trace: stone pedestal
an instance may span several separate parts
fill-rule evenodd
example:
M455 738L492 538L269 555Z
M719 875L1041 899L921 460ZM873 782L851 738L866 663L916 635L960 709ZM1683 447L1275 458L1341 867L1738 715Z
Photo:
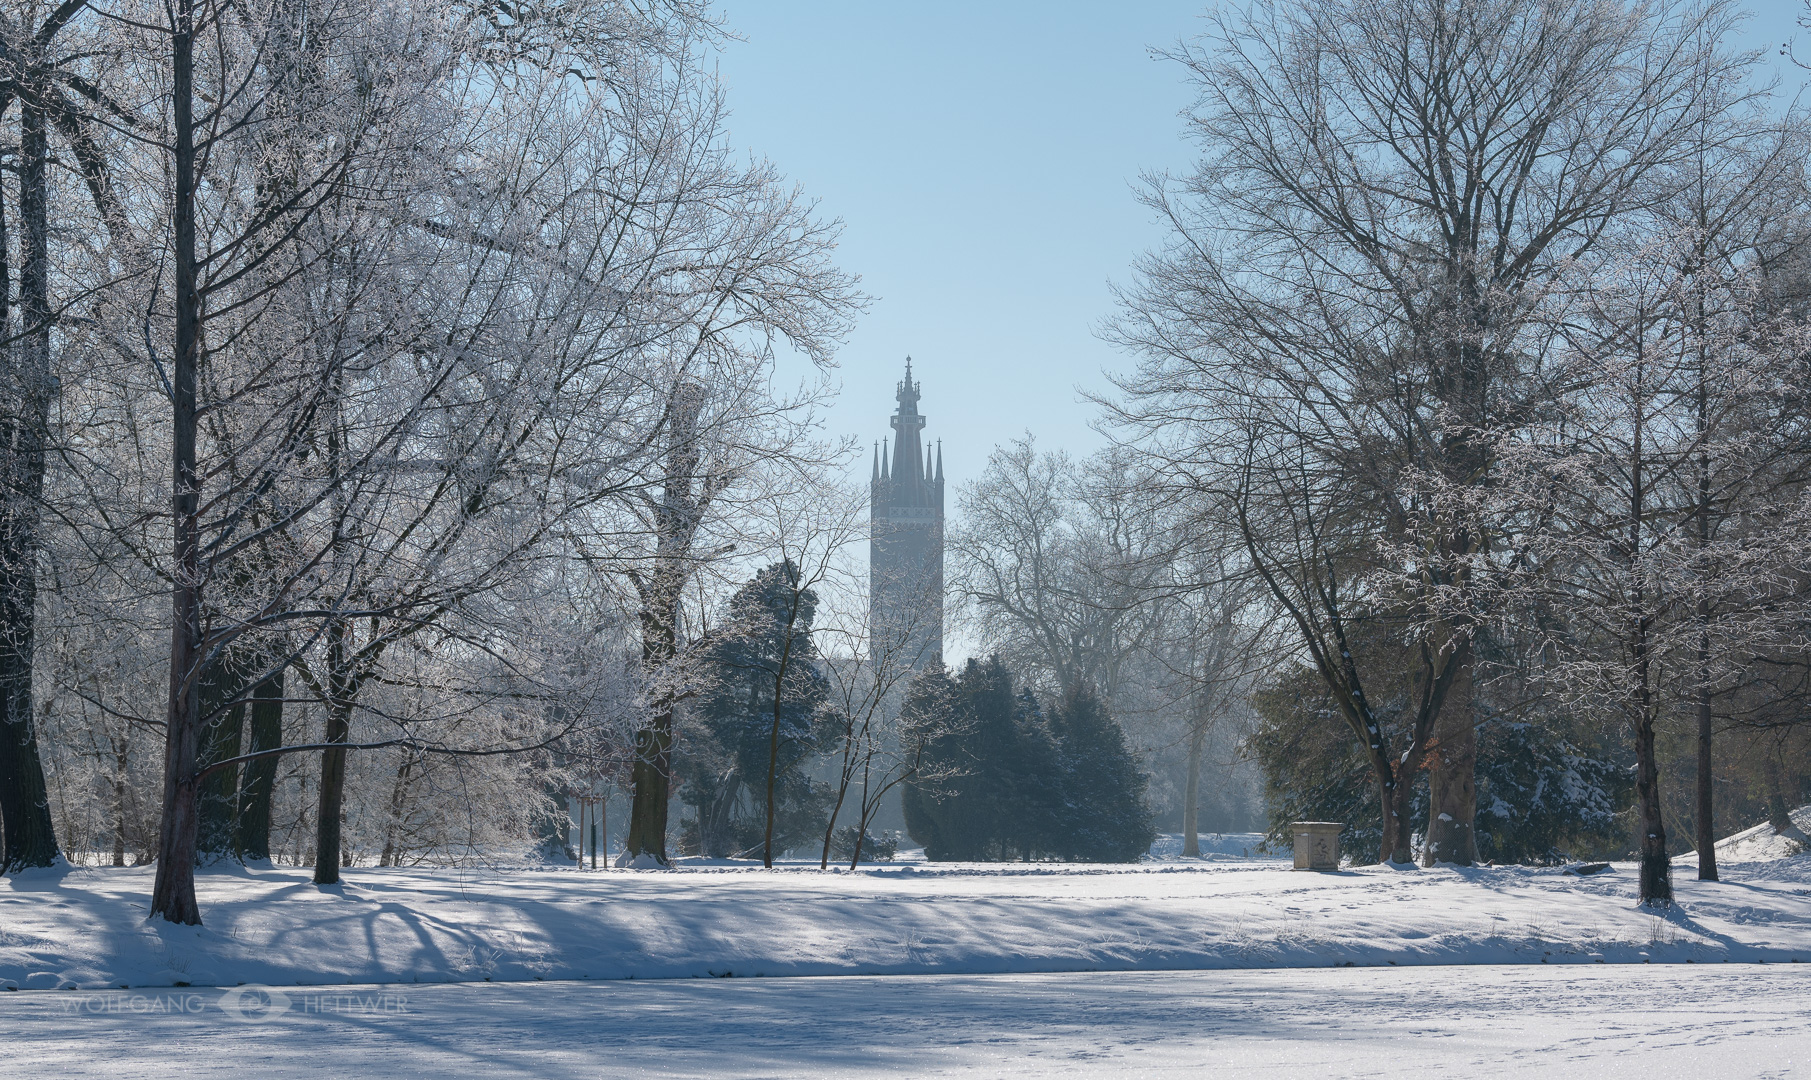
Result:
M1294 845L1294 870L1332 871L1339 869L1339 847L1338 838L1345 824L1337 822L1315 822L1302 821L1291 823Z

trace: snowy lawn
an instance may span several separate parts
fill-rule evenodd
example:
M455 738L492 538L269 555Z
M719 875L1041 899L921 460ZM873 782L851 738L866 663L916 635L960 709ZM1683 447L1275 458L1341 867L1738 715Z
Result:
M150 869L90 869L30 873L0 881L0 985L25 989L446 982L742 976L1005 973L1454 964L1811 961L1811 857L1725 866L1723 883L1701 883L1677 873L1678 906L1659 917L1636 906L1634 868L1625 864L1592 878L1525 868L1402 870L1373 867L1328 874L1295 872L1276 861L1159 861L1130 866L886 865L854 873L698 865L675 871L482 871L352 868L343 887L322 890L300 868L204 872L197 885L206 926L192 929L145 921Z
M349 987L327 992L290 990L285 1013L250 1024L220 1009L221 990L121 992L33 991L0 995L0 1074L24 1077L91 1077L119 1080L351 1077L579 1078L584 1077L839 1077L926 1076L1442 1078L1563 1077L1617 1080L1789 1077L1811 1072L1811 966L1733 965L1448 967L1088 974Z

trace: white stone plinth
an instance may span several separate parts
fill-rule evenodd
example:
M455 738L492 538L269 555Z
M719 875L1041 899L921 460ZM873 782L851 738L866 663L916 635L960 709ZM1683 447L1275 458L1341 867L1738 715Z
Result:
M1339 849L1338 838L1345 824L1337 822L1316 822L1302 821L1291 823L1294 845L1294 869L1320 871L1337 870L1339 866Z

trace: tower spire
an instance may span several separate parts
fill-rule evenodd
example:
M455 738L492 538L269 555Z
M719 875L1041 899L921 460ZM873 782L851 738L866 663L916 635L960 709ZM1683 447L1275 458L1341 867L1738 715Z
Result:
M904 379L896 385L897 408L890 420L891 438L879 441L873 496L870 560L869 627L875 641L894 640L914 669L933 661L942 653L944 484L940 445L934 450L922 436L927 420L919 411L920 385L914 377L912 357L905 357Z
M907 356L905 379L898 384L896 394L898 408L889 422L895 433L891 465L892 476L901 486L902 497L914 498L915 487L928 479L920 434L925 425L925 418L918 412L917 405L920 398L920 384L912 378L911 358Z

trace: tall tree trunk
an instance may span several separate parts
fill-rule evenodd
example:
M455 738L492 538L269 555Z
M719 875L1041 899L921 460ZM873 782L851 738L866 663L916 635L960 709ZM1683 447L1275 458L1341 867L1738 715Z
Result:
M316 821L313 881L318 885L338 884L342 859L342 821L346 758L355 687L349 670L352 628L347 619L335 614L324 628L326 679L324 742L330 746L322 751ZM335 581L348 582L353 555L348 534L346 497L341 480L347 443L345 422L343 371L336 369L333 374L333 395L326 439L327 473L334 482L332 544ZM340 595L335 607L350 603L350 596Z
M670 791L673 707L668 703L657 706L649 718L649 722L637 732L631 779L634 788L629 829L622 857L627 862L647 854L663 865L668 862L665 846Z
M342 820L347 750L340 744L322 750L313 881L319 885L338 884L345 853L342 846ZM330 699L327 706L324 743L344 744L349 741L352 696L346 670L348 629L343 619L334 618L327 631L327 662L329 666Z
M1201 853L1199 844L1198 827L1199 782L1206 735L1206 729L1198 717L1189 737L1187 772L1183 812L1183 856L1188 857L1199 857Z
M1696 672L1697 685L1696 696L1697 730L1694 824L1699 880L1718 881L1714 801L1710 623L1713 612L1707 588L1701 587L1694 613L1699 628ZM1698 344L1695 403L1696 439L1696 522L1697 574L1702 578L1710 574L1709 551L1712 530L1713 496L1712 460L1707 443L1711 432L1708 314L1705 292L1700 286L1694 288L1696 315L1694 327ZM1701 202L1698 223L1702 237L1709 234ZM1694 264L1701 268L1706 253L1701 246ZM1701 275L1693 271L1694 286L1701 284Z
M1713 754L1713 716L1708 685L1701 685L1698 691L1697 712L1697 743L1695 793L1695 844L1698 855L1698 880L1719 881L1716 851L1716 837L1714 821ZM1700 635L1700 676L1708 672L1708 635Z
M776 811L776 789L778 770L778 759L785 695L785 686L801 599L801 585L796 578L791 582L792 590L790 606L784 631L785 639L774 680L769 752L765 790L764 868L772 868L774 856L773 846ZM783 573L792 573L789 562Z
M1477 732L1473 706L1473 667L1469 650L1458 661L1459 665L1444 698L1429 754L1429 819L1422 865L1431 867L1439 862L1469 866L1476 861L1475 821L1477 796L1476 786Z
M1637 775L1637 821L1639 832L1640 898L1643 903L1669 904L1673 896L1670 874L1670 859L1662 816L1653 720L1645 715L1636 725Z
M270 861L271 806L280 756L272 755L247 762L243 769L239 799L235 845L238 858L243 863ZM250 710L250 753L260 753L282 746L282 718L285 677L284 669L279 669L254 687Z
M1641 562L1643 527L1645 518L1644 427L1641 401L1639 397L1632 429L1630 468L1630 505L1627 553L1631 606L1630 619L1636 714L1634 725L1637 765L1636 782L1640 901L1645 904L1670 904L1673 894L1662 809L1655 738L1654 672L1651 651L1652 621L1645 574Z
M1435 313L1430 329L1445 356L1431 389L1449 411L1449 421L1439 440L1441 470L1457 490L1476 489L1490 481L1493 454L1485 433L1494 425L1490 400L1491 351L1486 345L1494 318L1488 285L1477 275L1479 254L1476 237L1462 225L1455 235L1460 242L1448 248L1446 268L1453 308ZM1445 692L1435 694L1431 731L1421 759L1428 773L1429 813L1422 863L1429 867L1442 863L1471 866L1477 858L1475 833L1477 737L1473 707L1473 631L1468 615L1447 616L1447 644L1452 650L1439 672L1445 680ZM1436 531L1438 555L1429 569L1460 599L1470 595L1473 559L1487 550L1486 532L1463 510L1447 509L1447 520ZM1405 793L1413 774L1402 776Z
M241 699L250 675L243 647L228 647L202 678L198 705L201 727L199 761L203 771L243 753L246 706ZM197 856L203 865L235 854L235 816L237 811L239 767L226 765L206 774L198 793L198 823Z
M1699 880L1718 881L1713 776L1713 720L1710 685L1711 671L1711 646L1709 629L1712 611L1708 590L1701 590L1695 613L1699 628L1697 666L1697 752L1695 786L1695 830ZM1710 431L1710 393L1704 327L1706 321L1705 300L1701 289L1696 295L1700 349L1696 401L1697 435L1701 443L1697 459L1696 540L1699 556L1699 575L1708 574L1708 551L1711 537L1712 479L1710 456L1703 444Z
M6 454L4 504L0 506L0 670L0 873L54 864L59 857L45 779L35 733L32 686L35 633L35 579L39 509L43 486L51 379L49 366L50 314L48 291L48 145L45 116L28 101L21 103L20 210L24 234L20 276L21 340L5 350L10 384L0 389L8 398L0 451ZM9 327L0 317L0 334ZM0 244L0 265L6 260Z
M668 444L661 499L654 516L655 558L650 576L637 582L641 600L642 662L644 675L657 682L666 678L678 653L681 598L691 571L691 549L709 494L697 490L700 458L696 426L705 400L702 386L682 381L672 392L667 419ZM633 787L630 823L621 859L626 865L646 855L663 866L669 863L665 845L671 796L674 702L671 689L658 687L647 721L637 732L631 775Z
M1800 833L1790 815L1792 801L1787 794L1778 753L1767 752L1763 762L1763 777L1769 822L1778 834L1796 838Z
M122 733L121 737L114 741L115 771L113 783L114 811L115 821L112 866L124 868L127 843L127 809L128 743L126 735Z
M199 501L196 440L198 367L200 360L201 303L197 280L195 208L195 154L193 113L193 0L175 0L172 42L174 173L173 253L175 298L175 339L171 365L173 471L173 545L172 636L161 821L151 914L174 923L198 925L201 921L193 884L197 834L198 749L197 690L203 662Z

